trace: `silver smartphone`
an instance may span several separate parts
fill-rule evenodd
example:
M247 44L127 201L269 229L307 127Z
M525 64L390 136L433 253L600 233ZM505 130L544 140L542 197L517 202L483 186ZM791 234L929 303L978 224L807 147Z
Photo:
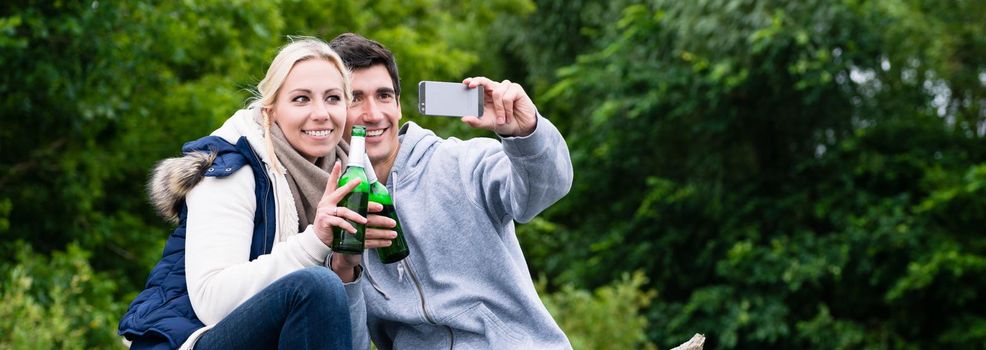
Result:
M466 116L482 116L484 103L483 99L484 95L482 85L475 88L468 88L465 84L444 82L422 81L418 85L418 95L419 99L418 110L422 115L459 117Z

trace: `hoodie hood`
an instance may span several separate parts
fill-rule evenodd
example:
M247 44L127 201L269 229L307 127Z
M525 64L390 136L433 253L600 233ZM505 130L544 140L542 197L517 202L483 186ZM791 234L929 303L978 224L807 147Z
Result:
M421 162L428 159L427 155L434 151L440 139L430 130L421 127L412 121L408 121L399 129L400 147L392 171L393 172L397 171L408 175L416 173L420 171L419 166Z

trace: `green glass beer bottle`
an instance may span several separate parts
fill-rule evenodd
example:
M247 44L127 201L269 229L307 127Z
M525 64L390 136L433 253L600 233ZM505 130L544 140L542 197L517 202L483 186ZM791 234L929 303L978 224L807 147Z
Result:
M364 166L365 152L365 142L366 130L364 126L354 125L352 129L348 165L338 182L338 186L342 187L350 181L357 179L362 181L336 205L345 207L364 217L367 217L370 186ZM338 227L334 228L333 235L332 251L346 254L362 254L364 249L365 225L347 219L347 221L356 228L357 232L352 234Z
M378 248L377 251L380 261L385 264L388 264L400 261L409 255L409 250L391 197L385 185L379 182L371 163L368 157L364 159L364 164L366 165L367 175L370 185L369 201L377 202L383 206L383 211L378 215L389 217L395 221L396 225L393 229L398 234L391 242L391 246Z

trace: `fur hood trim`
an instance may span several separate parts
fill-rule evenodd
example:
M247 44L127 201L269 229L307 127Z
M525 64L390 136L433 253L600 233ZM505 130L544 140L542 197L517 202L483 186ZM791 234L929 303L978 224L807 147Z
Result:
M148 186L151 202L161 216L170 222L177 224L179 220L179 212L185 197L190 190L203 179L206 168L212 164L216 157L217 152L209 152L198 151L188 153L181 157L170 158L160 161L155 167Z
M148 184L148 191L151 202L161 216L172 223L178 223L180 211L187 193L206 176L225 176L238 169L247 162L240 156L227 157L232 153L237 153L235 144L245 137L249 144L263 144L263 130L259 122L259 107L251 106L237 112L209 136L185 144L182 148L183 156L162 160L155 166ZM252 149L263 163L268 162L264 147Z

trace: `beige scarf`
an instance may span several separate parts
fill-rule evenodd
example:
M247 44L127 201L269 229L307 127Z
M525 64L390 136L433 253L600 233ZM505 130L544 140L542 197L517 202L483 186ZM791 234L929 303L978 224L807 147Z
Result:
M286 178L293 196L299 220L298 232L303 231L306 227L314 222L318 204L322 197L334 162L338 159L344 168L347 163L349 146L343 139L337 144L335 151L323 157L317 158L314 163L309 161L289 144L281 128L274 122L271 126L271 132L274 150L279 161L286 169Z

